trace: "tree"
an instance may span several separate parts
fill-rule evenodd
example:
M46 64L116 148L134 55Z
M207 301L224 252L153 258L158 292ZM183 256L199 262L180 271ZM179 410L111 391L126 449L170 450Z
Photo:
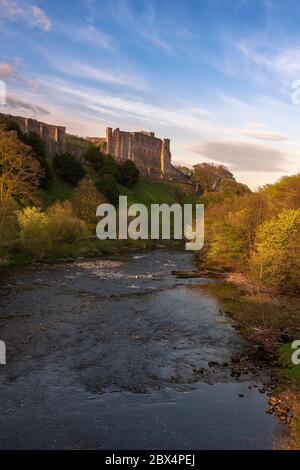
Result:
M64 153L59 155L58 154L54 157L53 162L54 167L58 175L66 182L75 187L85 176L86 172L81 163L68 153Z
M240 183L236 181L232 178L226 178L221 181L219 187L219 191L222 195L224 199L227 198L231 198L235 196L241 196L248 193L252 193L251 192L247 185Z
M41 188L46 188L48 184L52 181L53 177L50 165L46 157L46 155L43 141L39 135L35 132L30 132L27 134L22 134L22 141L31 147L33 151L33 155L39 162L44 171L44 175L40 182Z
M118 204L118 201L120 193L118 186L114 178L110 175L106 175L101 178L96 182L96 186L99 191L103 193L112 204Z
M89 162L94 169L97 173L103 171L104 165L104 160L105 156L102 153L99 148L94 145L90 145L90 146L86 153L84 157L87 162Z
M75 212L78 217L86 222L89 226L93 227L97 224L98 220L96 216L96 210L98 206L102 203L106 202L105 197L100 193L97 190L94 183L89 178L85 177L74 191L72 195L71 202Z
M118 182L121 184L125 186L131 187L135 185L139 179L139 171L135 165L131 160L126 160L126 161L120 164L119 163Z
M191 168L181 165L175 165L175 168L185 175L191 178L193 175L193 170Z
M218 165L211 163L203 163L194 165L194 177L196 184L196 190L202 189L204 193L218 191L220 187L221 182L226 179L235 180L232 173L223 165Z
M275 214L284 209L298 209L300 206L300 174L290 176L285 176L280 179L277 183L271 185L267 185L263 188L262 192L268 197L273 213Z
M255 250L257 229L268 218L268 205L266 197L260 193L247 193L242 196L237 196L220 201L219 204L210 204L206 211L206 247L209 259L215 262L220 262L234 268L244 268L249 266L249 260ZM219 197L221 193L209 193Z
M300 292L300 209L295 210L284 210L277 216L273 217L265 222L258 230L257 237L256 252L253 256L251 262L253 268L256 275L262 283L286 292L289 291Z
M32 149L20 140L16 132L12 131L6 131L0 128L0 205L4 202L5 198L13 197L17 201L21 203L34 202L39 201L38 190L41 178L44 176L44 172L39 163L34 157Z

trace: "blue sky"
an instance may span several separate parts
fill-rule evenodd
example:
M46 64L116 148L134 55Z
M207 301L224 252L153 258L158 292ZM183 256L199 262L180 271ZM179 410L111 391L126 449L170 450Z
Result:
M296 0L102 0L75 0L62 2L58 0L0 0L0 80L5 81L7 88L7 106L2 109L9 113L33 117L51 123L65 125L70 133L86 136L104 135L106 126L119 127L125 130L154 130L158 136L171 138L173 161L190 165L204 161L223 163L232 170L238 179L254 188L275 181L284 174L292 174L299 171L300 141L299 125L300 105L292 103L293 83L300 78L300 2Z

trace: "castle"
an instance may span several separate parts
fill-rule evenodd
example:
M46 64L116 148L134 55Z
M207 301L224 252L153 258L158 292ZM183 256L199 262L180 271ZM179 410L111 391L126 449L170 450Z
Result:
M122 131L118 128L113 130L110 126L106 128L106 137L91 137L86 139L96 144L101 144L102 151L108 155L111 155L120 162L127 160L133 161L143 176L155 179L164 179L182 182L189 183L189 178L173 166L171 162L170 140L157 138L153 132L139 131L141 132L130 132ZM80 149L70 147L66 142L66 127L52 125L41 122L34 119L17 116L13 116L0 113L0 117L8 119L18 124L21 131L25 133L34 132L38 134L43 141L45 145L46 154L50 157L58 153L69 151L75 158L82 159L83 153Z
M105 138L89 138L89 140L95 143L101 144L103 151L107 154L109 154L119 161L132 160L143 175L157 179L184 180L186 183L188 179L184 175L172 165L171 161L170 140L157 138L153 132L139 131L130 132L122 131L119 128L113 129L107 126Z

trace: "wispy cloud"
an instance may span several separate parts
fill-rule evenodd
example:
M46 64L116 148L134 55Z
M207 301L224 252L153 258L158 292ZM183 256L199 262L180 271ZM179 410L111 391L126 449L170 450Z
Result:
M16 19L22 15L24 14L24 12L20 5L16 1L12 0L0 0L0 18L3 17L5 18Z
M56 33L61 34L69 40L75 43L84 43L94 47L99 47L108 51L114 51L116 48L115 40L112 37L95 26L91 24L84 25L80 24L71 24L66 22L64 23L57 23ZM76 31L76 34L73 32Z
M176 55L175 51L171 44L163 37L163 33L158 28L158 24L161 19L160 15L156 13L154 6L150 3L141 3L143 10L138 14L132 10L131 6L127 0L120 0L113 4L113 9L111 12L119 23L123 27L132 32L133 31L141 39L149 43L162 50L169 55Z
M30 21L31 21L32 25L39 28L43 31L45 32L49 32L52 28L52 22L51 20L41 8L36 6L31 6L30 10L31 12L32 17Z
M233 141L205 141L198 144L193 150L196 153L203 158L204 157L214 161L228 165L230 169L234 171L260 172L271 172L269 173L283 172L287 165L285 153L274 146L270 146L239 141L231 140Z
M8 94L7 98L6 99L7 106L12 110L19 110L35 113L33 114L43 115L47 115L51 113L44 107L43 107L25 102L16 94Z
M288 137L283 134L271 131L259 129L249 128L234 128L236 129L232 129L232 131L241 135L252 138L270 141L285 141L289 140Z
M132 72L128 71L128 72L121 70L116 66L108 68L98 67L79 61L71 60L67 58L61 58L57 61L55 57L53 63L56 68L67 75L70 75L74 78L84 78L89 80L125 86L131 88L143 91L151 89L149 85L143 78Z
M202 131L211 132L216 127L206 118L200 118L199 116L191 115L188 108L181 108L175 105L171 107L157 105L131 97L105 93L100 93L96 89L78 88L75 84L62 80L52 79L48 77L47 80L39 80L41 85L53 90L56 97L60 96L64 101L70 96L72 102L77 101L78 107L82 106L102 115L106 113L110 116L115 115L115 124L126 119L134 119L137 121L148 121L151 125L156 127L160 125L172 127L175 129L184 129L193 130L198 132Z
M0 0L0 17L8 19L14 21L23 21L30 25L39 29L45 32L49 32L52 28L52 21L42 8L35 5L30 5L14 0Z

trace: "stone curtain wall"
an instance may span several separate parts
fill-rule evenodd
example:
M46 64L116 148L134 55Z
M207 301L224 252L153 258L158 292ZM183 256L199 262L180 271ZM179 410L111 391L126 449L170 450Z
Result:
M0 116L5 118L18 124L22 132L28 134L26 133L34 132L38 134L43 141L45 146L45 150L48 157L53 157L57 153L62 153L65 149L65 140L66 128L61 126L50 125L34 119L17 116L8 115L6 114L0 113Z

